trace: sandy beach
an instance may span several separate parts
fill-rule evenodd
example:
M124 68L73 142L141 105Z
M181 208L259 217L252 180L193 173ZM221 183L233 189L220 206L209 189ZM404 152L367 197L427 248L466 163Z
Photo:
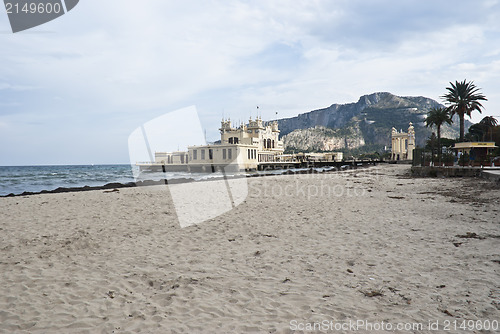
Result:
M372 168L314 175L286 175L248 179L248 196L238 207L200 224L181 229L168 186L157 186L5 198L0 199L0 333L261 333L320 332L350 333L354 330L340 325L361 321L372 324L421 324L422 328L402 329L394 332L409 333L431 332L430 324L437 324L441 333L448 323L451 333L479 333L477 326L500 320L500 191L497 184L485 180L469 178L410 178L408 165L380 165ZM465 321L474 320L473 330L452 327ZM373 332L360 326L357 332ZM496 332L491 329L480 333Z

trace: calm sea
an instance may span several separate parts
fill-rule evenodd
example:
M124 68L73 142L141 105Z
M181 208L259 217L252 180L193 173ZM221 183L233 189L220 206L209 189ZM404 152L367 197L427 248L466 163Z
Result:
M59 187L101 186L108 183L116 182L123 183L134 182L132 168L137 168L129 165L58 165L56 166L0 166L0 196L12 193L19 194L26 191L31 192L38 192L44 190L53 190Z
M223 176L219 173L207 173L169 172L165 173L159 172L155 173L149 172L140 174L137 166L125 165L59 165L49 166L45 165L43 166L0 166L0 196L4 196L10 194L20 194L24 192L39 192L43 190L52 190L62 187L69 188L89 186L102 186L109 183L126 183L135 182L134 173L137 177L137 180L154 180L188 178L196 180L208 179Z

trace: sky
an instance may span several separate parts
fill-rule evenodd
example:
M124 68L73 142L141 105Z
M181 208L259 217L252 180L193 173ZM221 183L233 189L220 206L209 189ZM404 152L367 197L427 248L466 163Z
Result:
M110 1L82 0L73 10L55 20L29 30L13 34L5 10L0 8L0 165L87 164L129 163L128 137L144 124L167 113L194 106L208 141L217 140L221 117L229 118L237 123L260 114L264 120L287 117L339 103L356 102L362 95L385 91L402 96L424 96L440 101L450 81L473 80L488 99L482 114L476 113L471 120L477 123L484 115L500 117L500 2L496 0L440 0L430 1L364 0L226 1L114 0ZM180 121L177 129L189 128L190 117L184 123Z

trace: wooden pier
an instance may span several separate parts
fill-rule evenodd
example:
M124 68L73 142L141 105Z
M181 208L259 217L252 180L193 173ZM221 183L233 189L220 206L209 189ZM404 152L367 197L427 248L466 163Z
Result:
M282 170L308 168L318 168L333 167L337 169L354 168L359 166L374 165L384 161L378 160L356 160L334 161L310 161L305 160L301 161L284 161L264 162L260 162L257 168L258 171L275 170ZM227 168L231 168L231 165L210 164L202 165L172 165L156 163L150 163L148 164L140 164L139 166L142 172L180 172L207 173L225 170L227 171ZM256 169L250 169L245 171L251 171Z

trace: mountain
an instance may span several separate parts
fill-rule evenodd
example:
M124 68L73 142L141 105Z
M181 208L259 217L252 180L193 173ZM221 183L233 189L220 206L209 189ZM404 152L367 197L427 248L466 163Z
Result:
M411 121L415 128L417 146L424 146L427 139L435 129L425 128L425 118L428 111L434 107L444 107L439 103L427 97L405 97L397 96L387 92L381 92L362 96L356 103L340 104L334 104L327 108L311 111L291 118L277 119L286 151L322 151L358 149L362 151L375 151L391 146L391 131L392 127L406 132ZM442 126L442 137L454 138L459 136L459 126L458 117L456 116L452 125ZM473 123L466 121L466 129Z

